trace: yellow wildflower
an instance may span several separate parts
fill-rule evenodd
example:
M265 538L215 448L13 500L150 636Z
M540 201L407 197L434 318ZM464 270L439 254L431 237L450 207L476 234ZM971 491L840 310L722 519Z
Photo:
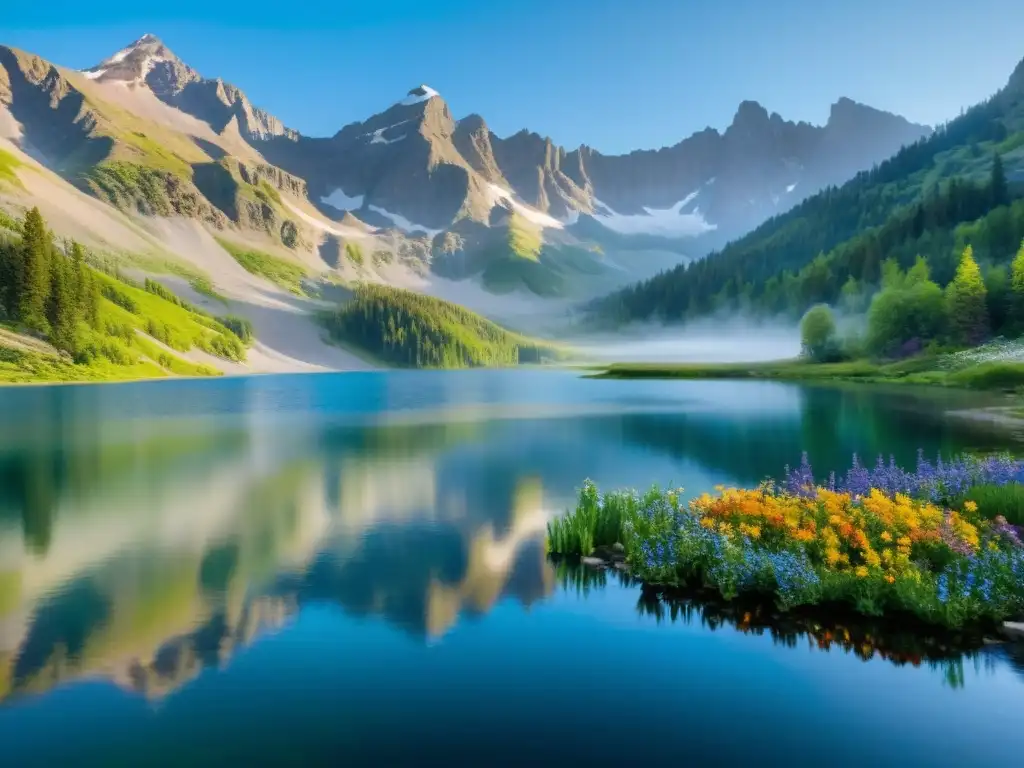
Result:
M967 500L969 501L965 501L963 507L965 512L972 513L977 512L978 508L977 503L971 500Z
M892 574L888 574L884 577L886 581L891 584L895 582L896 578Z
M883 531L881 535L881 540L885 542L892 542L892 535L887 531Z
M869 572L867 567L863 566L856 567L855 572L856 576L862 578L867 576Z

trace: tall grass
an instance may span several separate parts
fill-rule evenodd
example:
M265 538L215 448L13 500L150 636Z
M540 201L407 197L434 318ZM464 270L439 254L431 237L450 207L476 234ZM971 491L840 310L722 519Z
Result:
M1016 482L1000 486L992 484L979 485L972 488L962 496L954 506L962 509L964 501L974 501L978 506L979 511L985 518L994 519L998 516L1003 516L1011 525L1024 526L1024 485Z
M635 517L638 509L647 504L651 495L661 493L654 489L642 497L631 491L612 492L602 496L593 482L587 479L580 490L576 507L565 515L548 522L548 550L551 554L586 556L591 554L596 547L609 546L623 541L623 522L631 517Z

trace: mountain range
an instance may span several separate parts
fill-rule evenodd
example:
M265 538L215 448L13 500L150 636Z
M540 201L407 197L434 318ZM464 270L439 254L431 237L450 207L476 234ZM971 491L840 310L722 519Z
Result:
M477 305L487 305L487 294L534 293L557 298L592 295L650 274L743 233L824 187L838 184L929 133L930 129L843 98L834 103L826 126L789 122L753 101L743 102L726 130L705 129L669 147L613 157L586 146L568 150L527 129L506 138L497 137L478 114L457 118L439 93L423 84L383 111L325 138L306 137L249 100L237 86L202 76L149 34L89 69L75 72L18 49L0 47L0 138L71 185L154 229L152 219L187 220L221 237L256 245L315 274L328 273L342 281L367 280L400 284L452 298L452 282L470 279ZM58 228L110 251L139 249L138 237L119 237L90 213L76 216L67 205L48 213ZM48 197L45 185L22 180L21 189L1 191L17 204ZM167 258L180 258L183 247L158 226L155 246Z

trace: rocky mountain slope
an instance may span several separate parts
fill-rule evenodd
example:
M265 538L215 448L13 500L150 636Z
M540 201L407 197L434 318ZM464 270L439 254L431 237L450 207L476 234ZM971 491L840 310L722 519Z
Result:
M667 148L611 157L586 146L569 151L528 130L498 138L478 114L458 119L437 91L423 84L380 113L325 138L305 137L250 101L237 86L200 75L153 35L147 35L86 71L72 71L25 52L0 46L0 138L82 191L140 220L190 219L221 237L256 244L270 253L337 280L385 282L483 306L488 294L532 294L569 300L597 294L703 253L714 243L742 233L826 185L839 183L925 134L929 129L842 98L823 127L788 122L753 102L744 102L724 133L709 128ZM59 210L43 211L49 220L59 220Z
M971 244L984 270L984 280L996 292L1024 236L1024 60L999 92L874 168L837 187L815 195L698 262L680 266L591 303L593 320L616 327L634 321L680 322L720 312L741 311L766 316L789 315L796 318L816 302L839 305L849 312L861 311L882 280L883 262L891 258L906 270L920 257L927 258L932 278L943 286L953 279L963 249Z

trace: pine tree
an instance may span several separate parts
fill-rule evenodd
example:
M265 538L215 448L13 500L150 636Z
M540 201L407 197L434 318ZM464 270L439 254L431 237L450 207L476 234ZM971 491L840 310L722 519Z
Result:
M16 287L21 256L19 249L14 243L0 241L0 317L14 320L19 302Z
M986 302L986 290L980 269L973 256L972 246L967 246L963 253L954 279L946 289L947 309L950 324L952 340L967 347L979 344L986 338L989 328L989 323Z
M83 310L84 320L94 329L99 329L100 323L99 313L100 297L99 285L92 270L86 267L84 272L82 293L83 301Z
M1009 203L1009 194L1007 181L1003 164L1001 157L997 152L994 156L990 182L990 191L992 203L992 207L998 207Z
M1024 241L1011 265L1010 286L1009 326L1011 331L1016 334L1024 333Z
M55 254L51 262L51 288L47 306L47 318L50 328L49 338L54 347L74 354L76 346L77 317L78 313L77 299L74 288L71 267L63 256Z
M18 319L28 327L44 332L48 330L46 320L46 309L51 281L49 264L52 248L52 243L39 210L35 207L27 213L24 221L21 248L22 257L16 288L19 300Z
M76 313L79 319L84 319L87 313L86 278L86 268L84 262L84 251L79 243L72 241L70 248L70 254L72 265L72 278L76 309Z

